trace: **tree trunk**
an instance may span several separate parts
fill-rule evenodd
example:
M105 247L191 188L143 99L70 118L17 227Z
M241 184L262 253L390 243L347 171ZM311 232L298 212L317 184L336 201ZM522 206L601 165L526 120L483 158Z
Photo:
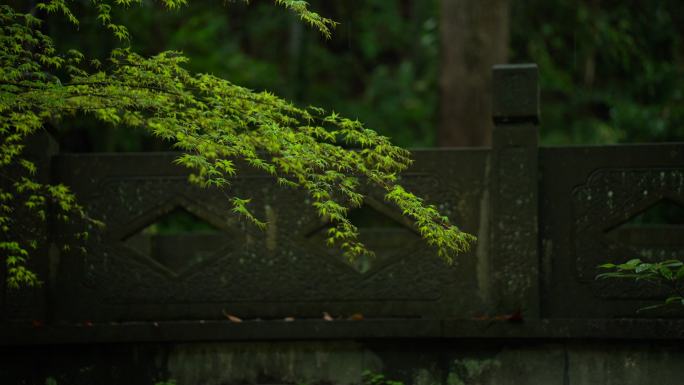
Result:
M438 145L442 147L457 146L484 146L491 144L491 134L493 126L491 116L491 65L505 63L507 58L509 31L508 0L441 0L440 21L441 46L440 101L440 124L438 134Z

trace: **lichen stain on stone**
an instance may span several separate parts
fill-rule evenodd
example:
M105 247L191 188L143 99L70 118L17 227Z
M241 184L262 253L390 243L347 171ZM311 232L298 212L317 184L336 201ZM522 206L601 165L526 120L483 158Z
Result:
M487 383L485 376L487 376L502 365L500 361L495 359L480 359L482 360L465 358L463 359L455 359L447 376L446 385L459 385L482 384Z
M264 206L266 217L267 226L266 243L267 250L271 253L275 252L277 245L277 214L275 210L268 204Z
M478 239L475 252L477 260L476 268L477 272L476 276L478 285L478 292L483 302L488 306L491 304L492 300L491 296L492 288L489 254L489 189L485 187L480 203L480 213L478 235ZM487 170L489 167L489 159L486 165Z
M553 245L553 241L550 239L542 239L542 263L543 271L542 269L543 277L546 286L550 287L552 283L552 267Z
M218 385L225 384L256 384L260 383L335 384L343 385L360 383L363 370L382 371L382 361L373 353L365 349L359 344L352 342L338 342L333 345L316 342L312 343L299 342L297 343L277 344L265 343L197 344L178 345L171 353L168 360L168 373L179 385L188 384Z
M512 293L522 294L531 287L531 280L529 276L523 272L514 271L510 270L506 274L509 278L507 282L507 289Z
M446 372L435 367L427 368L421 368L413 371L413 385L481 385L488 384L488 380L497 369L501 367L501 362L497 359L485 358L487 359L474 359L464 358L453 360Z

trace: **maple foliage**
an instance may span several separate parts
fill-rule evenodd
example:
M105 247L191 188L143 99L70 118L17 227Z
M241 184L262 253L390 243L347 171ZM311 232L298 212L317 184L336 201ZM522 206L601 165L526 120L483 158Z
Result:
M424 239L448 263L457 254L469 249L475 238L459 229L430 205L398 184L398 177L412 162L408 151L393 145L388 138L364 127L362 123L315 107L299 107L268 92L255 92L210 74L192 73L184 68L187 58L178 52L168 51L149 57L141 56L125 46L113 50L105 63L87 57L79 51L57 52L51 37L40 31L41 19L31 14L22 14L4 4L0 9L0 140L0 177L4 180L0 192L0 249L8 267L8 285L14 287L39 283L38 277L25 266L29 251L36 248L37 240L17 230L16 207L22 207L39 221L47 221L48 205L57 207L56 214L64 223L74 218L89 218L67 186L40 184L32 177L37 169L23 154L26 139L52 121L70 119L79 115L89 115L105 123L139 128L170 142L184 153L175 162L193 170L190 181L206 187L222 188L229 192L231 179L240 172L236 164L241 161L274 177L281 185L306 190L318 215L331 223L327 240L330 246L339 247L349 259L373 254L358 238L358 228L346 217L349 210L362 204L364 197L359 191L363 183L384 192L385 198L411 219ZM112 6L132 6L133 0L93 0L90 4L95 7L101 24L124 44L130 36L126 27L112 20ZM275 0L276 4L296 12L303 21L329 36L335 23L311 11L303 1ZM37 4L34 11L41 15L60 14L76 25L80 22L65 0L51 0ZM249 197L231 197L232 212L263 228L268 225L251 213ZM185 0L162 0L169 10L184 6ZM88 236L85 230L79 237Z

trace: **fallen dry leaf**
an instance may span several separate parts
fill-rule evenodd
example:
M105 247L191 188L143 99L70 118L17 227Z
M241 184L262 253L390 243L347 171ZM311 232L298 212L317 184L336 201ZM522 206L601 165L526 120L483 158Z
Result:
M364 316L360 313L357 313L353 314L347 319L352 320L359 321L364 319Z
M332 321L334 320L332 316L328 313L327 312L323 312L323 319L326 321Z
M243 320L238 317L230 314L223 310L222 313L229 321L237 323L243 322L241 321Z
M285 317L284 320L286 322L291 322L295 320L295 318L293 317Z

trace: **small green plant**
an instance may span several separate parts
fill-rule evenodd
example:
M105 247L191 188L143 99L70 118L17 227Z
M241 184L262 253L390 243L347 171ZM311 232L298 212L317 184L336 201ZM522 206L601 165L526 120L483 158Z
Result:
M639 309L638 311L648 310L670 305L680 305L684 306L684 262L677 260L668 260L660 262L645 262L640 259L632 259L622 264L607 263L599 266L602 269L609 270L609 272L602 273L597 275L596 279L606 279L611 278L628 279L632 279L636 282L647 282L655 285L668 291L668 297L661 303Z
M390 380L385 377L385 375L379 373L375 373L367 370L362 373L362 385L404 385L402 381Z

